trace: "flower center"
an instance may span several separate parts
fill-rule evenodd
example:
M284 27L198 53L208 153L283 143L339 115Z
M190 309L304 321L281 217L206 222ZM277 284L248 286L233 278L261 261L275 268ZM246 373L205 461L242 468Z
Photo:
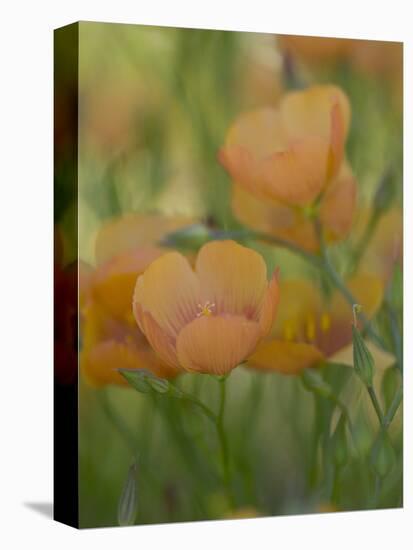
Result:
M197 317L205 316L209 316L212 315L212 311L215 306L215 304L208 301L203 305L199 303L197 307L200 311L197 313Z

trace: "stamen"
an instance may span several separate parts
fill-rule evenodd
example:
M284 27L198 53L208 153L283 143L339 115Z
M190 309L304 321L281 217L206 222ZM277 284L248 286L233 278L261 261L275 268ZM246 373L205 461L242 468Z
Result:
M206 301L204 305L198 304L197 305L198 309L200 310L198 314L197 312L197 317L205 316L209 316L212 315L212 311L215 307L215 303L211 303L210 301Z
M296 329L294 323L291 321L286 321L284 322L283 331L283 336L286 341L293 341L295 337L296 333Z
M331 325L331 319L329 314L325 312L321 315L320 324L321 331L325 333L326 332L330 329Z
M312 342L315 338L316 334L316 327L315 323L314 318L313 316L308 316L306 324L306 333L307 339Z

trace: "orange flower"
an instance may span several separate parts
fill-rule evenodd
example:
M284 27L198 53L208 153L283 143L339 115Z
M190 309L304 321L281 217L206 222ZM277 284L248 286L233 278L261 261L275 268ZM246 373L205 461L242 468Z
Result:
M389 78L400 78L402 74L403 56L403 44L399 42L365 40L291 35L277 35L277 41L282 51L287 52L312 65L322 66L333 65L346 61L359 70L368 74L380 74Z
M365 42L360 40L338 38L309 36L291 35L277 35L277 42L283 51L287 52L309 63L317 65L335 64L346 59L349 59L356 49L359 42Z
M377 274L386 285L391 278L396 263L401 266L403 259L403 216L402 209L398 207L393 207L382 215L379 221L372 237L362 257L357 270L359 273L372 274ZM354 226L354 236L356 242L364 232L366 226L371 215L370 209L363 209L359 214Z
M245 225L253 229L293 243L310 252L317 252L319 244L312 221L303 209L289 207L279 202L262 200L243 190L240 186L234 185L232 192L232 208L237 218ZM324 230L324 235L326 242L331 243L341 240L347 236L352 225L353 215L356 203L356 186L354 178L348 165L344 163L339 174L328 188L320 202L319 211L319 218Z
M326 85L286 94L277 109L262 109L241 115L228 132L226 144L219 152L219 159L234 180L233 204L236 215L247 225L292 241L309 250L314 250L318 247L308 211L318 203L319 217L326 230L326 239L332 241L343 238L350 228L356 197L356 184L350 168L344 161L344 146L349 126L350 110L348 99L338 87Z
M280 283L280 303L276 322L271 339L261 344L254 354L248 360L248 365L254 368L271 371L276 371L286 374L299 374L303 369L315 366L327 358L331 358L352 341L352 309L338 291L334 291L328 303L309 280L287 280ZM347 286L361 305L366 316L371 317L379 308L383 295L383 284L376 276L360 275L348 281Z
M278 284L275 274L268 283L265 262L259 254L232 241L213 241L203 246L199 251L194 272L186 258L174 251L155 260L137 280L134 297L134 310L136 321L159 356L170 366L190 371L220 375L226 374L246 359L256 349L257 345L269 332L274 321L278 299Z
M87 277L80 280L80 291L82 310L82 342L81 365L84 376L91 385L100 386L107 384L117 384L126 385L124 378L117 372L117 368L127 368L146 369L163 378L175 377L178 371L164 363L154 352L145 337L136 325L132 311L132 301L135 282L153 260L165 254L166 250L152 244L143 245L142 243L155 243L171 230L184 226L184 220L170 219L159 216L145 216L130 214L123 217L112 220L103 225L96 239L96 255L99 266Z

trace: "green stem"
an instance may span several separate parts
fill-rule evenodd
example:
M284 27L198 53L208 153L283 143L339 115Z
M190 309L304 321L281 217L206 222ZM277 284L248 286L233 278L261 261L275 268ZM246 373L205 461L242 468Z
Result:
M320 225L316 219L315 224L315 228L319 237L321 258L322 266L332 282L340 292L352 308L357 303L356 299L347 287L339 274L334 268L330 261ZM379 335L374 331L369 320L361 310L358 315L363 324L364 329L371 339L375 341L382 349L386 349L386 347Z
M397 366L402 374L403 372L403 350L402 339L400 330L396 314L394 309L389 302L386 303L387 309L389 315L391 332L394 345L395 352L397 364Z
M257 240L263 241L270 244L274 244L287 249L296 254L300 256L318 268L322 268L322 263L319 257L311 253L304 250L295 244L287 240L281 239L264 233L258 232L252 232L247 236Z
M354 273L356 270L360 261L363 256L368 245L374 233L378 223L381 217L374 212L369 219L364 231L358 243L356 244L351 262L350 273Z
M218 414L216 420L216 427L221 450L223 474L223 478L229 501L232 507L234 507L234 499L232 489L229 462L228 444L224 427L224 417L226 402L226 380L225 378L219 381L220 389L220 401Z

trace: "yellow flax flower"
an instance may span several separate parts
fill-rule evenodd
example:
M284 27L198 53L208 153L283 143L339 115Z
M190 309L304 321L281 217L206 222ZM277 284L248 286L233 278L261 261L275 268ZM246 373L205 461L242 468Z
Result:
M238 118L228 132L225 146L219 151L219 160L233 178L233 207L236 215L242 222L251 227L291 241L308 250L315 250L318 246L312 223L308 214L315 206L325 231L326 241L342 239L350 229L356 198L356 183L350 168L344 159L344 147L350 120L350 107L347 97L341 89L332 85L321 85L286 94L281 101L278 109L266 108L243 114Z
M352 342L352 309L339 292L334 291L329 301L325 300L315 285L308 280L285 280L280 283L280 301L276 322L273 329L271 338L261 344L254 354L248 360L248 366L262 370L276 371L286 374L299 374L303 369L315 366L324 360L331 359ZM347 281L347 286L361 305L366 316L371 318L379 307L383 297L383 284L379 278L371 275L358 275Z
M137 280L135 290L133 304L136 321L158 355L170 366L196 372L223 375L232 370L253 353L259 343L270 331L275 317L278 300L278 284L276 274L268 282L266 264L258 253L231 240L223 241L213 241L203 246L198 253L194 271L185 257L174 251L155 260Z

